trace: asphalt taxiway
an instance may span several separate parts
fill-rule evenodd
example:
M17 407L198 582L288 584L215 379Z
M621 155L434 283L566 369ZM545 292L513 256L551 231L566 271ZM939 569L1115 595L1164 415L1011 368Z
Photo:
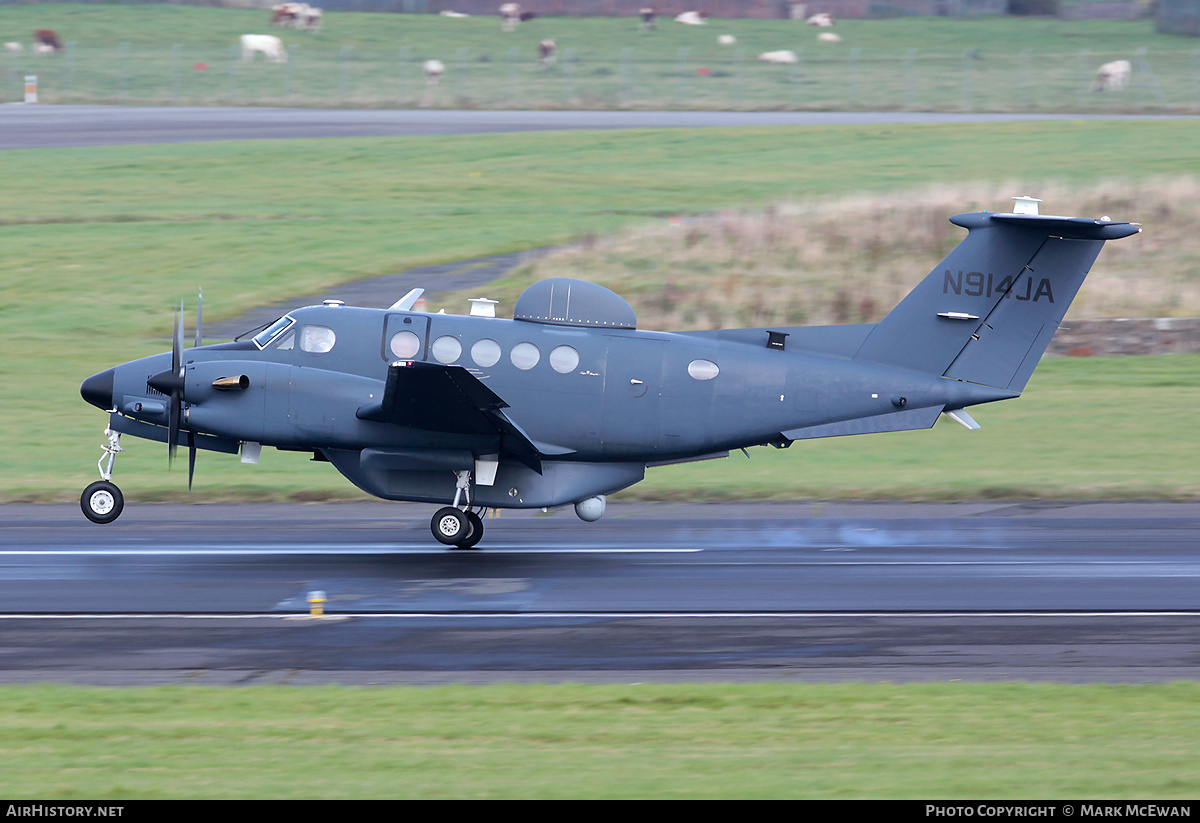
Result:
M1008 122L1012 121L1174 118L1180 115L1038 114L894 112L762 112L662 111L383 110L294 108L0 104L0 149L43 148L219 141L224 140L407 136L496 133L528 131L804 125L880 125L910 123Z

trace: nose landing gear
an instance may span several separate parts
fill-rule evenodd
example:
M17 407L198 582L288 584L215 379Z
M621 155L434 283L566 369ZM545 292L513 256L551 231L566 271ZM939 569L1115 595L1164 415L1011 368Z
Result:
M123 495L117 486L111 482L112 470L116 455L125 450L120 444L120 434L106 427L105 434L108 438L108 442L102 446L104 453L97 464L102 479L87 486L83 492L80 501L83 514L91 521L100 524L110 523L118 518L123 510Z

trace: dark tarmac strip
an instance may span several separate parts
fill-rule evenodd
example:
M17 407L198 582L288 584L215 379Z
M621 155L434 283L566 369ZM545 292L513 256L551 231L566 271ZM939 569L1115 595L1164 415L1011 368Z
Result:
M1157 119L1183 117L1173 115L928 113L920 112L805 112L541 111L375 110L297 108L46 105L0 104L0 149L172 143L228 140L476 134L532 131L643 128L767 126L788 125L866 125L1104 119Z
M487 520L481 551L444 551L428 534L429 507L403 504L133 505L110 527L93 526L72 506L0 506L0 682L59 681L95 683L413 683L515 681L776 680L1028 680L1140 682L1200 678L1200 504L688 504L616 503L598 524L582 524L569 512L506 512ZM307 596L324 591L326 618L309 618Z

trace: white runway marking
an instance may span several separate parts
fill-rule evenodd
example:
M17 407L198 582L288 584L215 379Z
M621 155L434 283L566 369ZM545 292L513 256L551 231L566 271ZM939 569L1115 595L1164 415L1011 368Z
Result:
M700 548L633 547L598 544L564 548L490 544L483 550L457 550L425 543L402 544L390 543L372 544L311 544L297 547L227 544L216 547L200 546L188 548L111 548L75 549L0 549L0 557L42 557L55 556L78 557L112 556L165 557L182 556L328 555L412 554L441 556L448 554L584 554L593 553L616 554L685 554L703 552Z
M80 613L0 614L0 620L115 620L144 619L189 621L196 620L221 620L228 621L268 619L311 622L316 624L354 619L382 618L454 620L475 619L626 619L779 619L902 618L906 619L1023 618L1045 619L1178 617L1199 618L1200 611L1193 610L1149 611L999 611L974 612L824 611L810 612L698 612L694 611L666 612L545 611L531 612L335 612L313 617L301 610L289 612L273 612L226 614L150 612L136 613Z

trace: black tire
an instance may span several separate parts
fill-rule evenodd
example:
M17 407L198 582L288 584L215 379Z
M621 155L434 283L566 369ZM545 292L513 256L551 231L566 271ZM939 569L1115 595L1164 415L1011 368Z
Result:
M102 480L93 483L86 487L81 496L80 502L83 513L91 521L98 524L106 524L118 519L123 509L123 496L118 487L111 482Z
M471 533L471 526L470 522L464 513L455 507L444 507L436 512L431 520L431 530L435 539L446 545L455 546L465 539L469 538Z
M483 537L484 529L482 521L478 514L468 511L465 514L471 528L471 532L466 537L455 544L457 548L464 549L474 549Z

